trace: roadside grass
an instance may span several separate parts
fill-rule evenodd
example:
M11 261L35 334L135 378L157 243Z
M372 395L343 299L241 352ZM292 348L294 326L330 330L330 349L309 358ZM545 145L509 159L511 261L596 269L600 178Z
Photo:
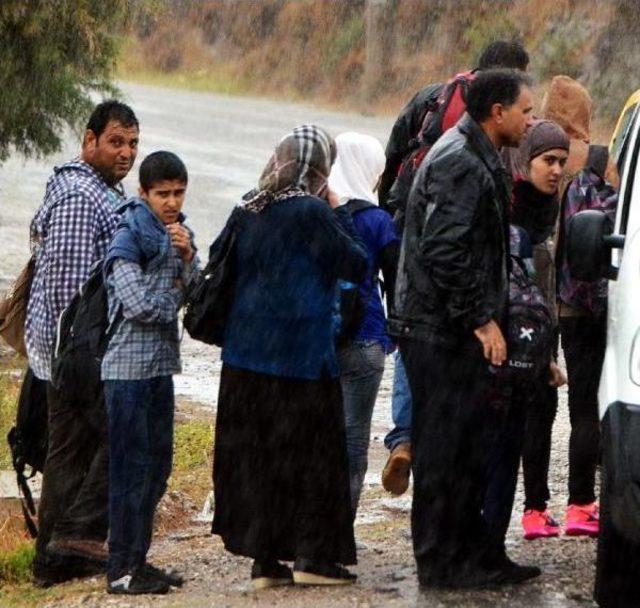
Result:
M15 423L17 407L17 403L21 382L21 374L17 373L24 363L16 356L8 356L6 357L0 357L0 470L12 469L12 464L10 452L7 440L7 435L10 429Z
M212 488L212 451L214 427L211 414L208 419L189 419L176 422L174 434L174 452L173 469L169 484L169 489L185 495L199 507L203 504Z
M206 92L230 95L246 95L251 93L250 89L242 80L235 77L226 71L207 68L177 72L164 72L147 69L135 69L121 68L118 73L118 79L125 82L129 81L148 85L199 92Z

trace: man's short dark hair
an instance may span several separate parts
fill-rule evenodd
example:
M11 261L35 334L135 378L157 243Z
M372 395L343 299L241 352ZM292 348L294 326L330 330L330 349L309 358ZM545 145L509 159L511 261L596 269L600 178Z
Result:
M527 52L519 41L515 40L499 40L491 43L482 51L478 61L478 70L484 70L502 68L517 69L525 72L530 60Z
M103 132L110 121L116 121L125 127L139 127L138 119L132 109L127 105L116 100L107 100L97 105L93 111L86 126L87 130L91 130L98 139Z
M495 69L479 72L470 85L467 94L467 111L473 120L479 123L485 121L490 115L493 104L499 103L506 107L513 105L517 100L523 86L531 86L531 81L526 74L520 71L511 69Z
M174 153L166 151L159 151L149 154L142 162L139 169L139 181L142 189L147 192L157 183L163 181L171 181L176 180L182 182L186 185L188 182L188 175L186 167L182 160Z

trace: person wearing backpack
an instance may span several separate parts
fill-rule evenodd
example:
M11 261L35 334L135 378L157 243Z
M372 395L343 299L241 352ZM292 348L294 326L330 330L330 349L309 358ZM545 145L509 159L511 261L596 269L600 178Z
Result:
M617 172L605 146L595 146L589 142L592 101L584 86L567 76L558 76L553 79L542 105L542 115L560 125L570 139L566 184L561 199L558 241L556 254L558 311L561 343L567 367L570 420L568 502L565 518L565 534L575 536L597 536L599 532L599 511L595 493L595 476L598 459L600 434L597 394L606 345L607 280L603 279L590 283L578 281L571 276L567 263L564 237L568 221L579 211L591 209L613 212L617 205Z
M458 74L445 84L432 84L418 92L402 111L392 129L386 149L386 163L378 191L380 206L392 213L399 233L404 230L404 211L411 186L417 169L429 150L442 134L459 120L465 111L467 90L475 75L483 70L495 68L510 68L525 72L529 63L529 56L519 41L498 40L491 43L481 52L476 69ZM397 497L408 489L411 463L411 395L400 351L395 354L395 365L392 398L392 416L394 425L385 438L384 442L390 454L382 472L382 486Z
M493 549L497 555L506 556L504 542L512 511L520 459L522 454L525 497L525 510L522 520L526 539L557 535L559 529L546 509L550 440L539 433L539 428L557 401L557 387L567 382L556 362L557 322L553 284L553 264L549 263L548 243L554 234L559 205L558 194L569 149L569 139L558 125L550 121L536 120L529 129L518 150L510 212L511 232L511 264L507 340L508 363L501 378L501 370L496 371L497 377L503 380L503 392L497 387L504 405L497 404L495 426L498 430L488 471L489 487L484 501L483 514L490 526L493 536Z
M32 241L36 242L36 265L27 308L25 336L29 365L36 378L47 383L48 433L48 450L44 468L38 515L39 526L33 570L36 584L45 586L103 569L106 558L108 473L107 467L106 420L102 396L75 394L70 386L66 397L51 383L51 362L58 318L89 275L92 266L104 256L117 224L116 206L123 200L122 180L128 174L136 158L139 135L138 120L130 107L112 99L97 105L89 119L84 136L80 157L55 169L47 184L45 196L31 223Z
M530 58L521 43L515 40L498 40L487 45L478 58L477 67L455 75L446 83L430 84L416 94L401 112L393 126L385 152L386 159L385 168L381 177L378 197L381 208L393 213L404 209L414 175L420 163L428 150L442 134L456 123L465 111L468 85L479 71L498 68L515 69L526 72Z
M358 302L351 321L347 312L342 320L345 325L339 339L338 358L345 416L352 508L355 517L368 463L368 452L372 415L384 368L385 356L396 348L386 331L386 319L379 288L379 274L382 270L387 308L392 307L400 242L390 215L375 204L376 197L374 192L384 165L384 152L382 146L374 137L348 131L336 137L337 156L329 178L329 186L350 213L356 230L366 247L368 256L368 272L364 281L356 286ZM349 295L342 289L341 298Z
M145 560L151 543L155 509L166 489L172 462L174 402L173 375L181 371L179 347L178 311L183 303L185 290L197 275L199 264L191 230L185 227L182 212L188 178L186 167L174 153L159 150L147 156L140 165L139 176L140 181L139 196L128 200L122 208L124 213L108 250L103 266L109 305L109 323L117 325L101 363L109 427L109 554L107 570L107 592L115 594L167 593L170 586L181 586L182 578L173 572L154 567Z

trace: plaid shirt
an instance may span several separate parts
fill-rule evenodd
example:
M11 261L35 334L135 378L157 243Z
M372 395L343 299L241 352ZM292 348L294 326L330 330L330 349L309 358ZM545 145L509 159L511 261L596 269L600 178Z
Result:
M93 167L80 160L75 160L57 168L47 184L45 196L31 223L31 237L37 248L37 254L34 278L28 303L25 327L25 337L30 367L38 379L49 380L51 373L51 358L54 346L56 326L59 316L87 277L93 264L104 256L109 242L117 224L116 206L123 197L121 192L116 192L107 185Z
M165 261L152 271L144 272L139 264L121 258L116 260L107 278L107 288L109 304L109 316L112 324L116 318L118 309L121 305L123 318L110 341L102 363L102 380L139 380L180 373L181 367L179 348L178 311L183 302L183 290L175 287L176 278L180 277L185 287L194 278L199 268L197 255L190 264L184 264L173 248Z

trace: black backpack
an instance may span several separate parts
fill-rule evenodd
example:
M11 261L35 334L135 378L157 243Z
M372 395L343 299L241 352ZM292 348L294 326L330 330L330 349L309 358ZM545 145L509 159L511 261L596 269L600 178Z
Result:
M87 280L72 299L61 315L58 324L55 348L52 363L51 383L63 398L75 402L93 403L103 399L103 384L101 378L101 364L109 342L122 319L122 309L120 308L113 323L109 327L107 293L103 273L103 262L99 261L94 265Z
M11 453L13 466L16 473L17 484L22 496L21 506L27 527L32 537L37 537L37 527L33 519L36 514L36 510L27 480L35 476L36 472L42 472L47 454L48 436L48 416L46 386L47 382L37 378L29 367L24 377L18 403L16 423L9 432L7 438ZM32 468L29 474L25 473L28 467Z
M379 280L377 275L371 277L371 288L367 294L362 294L359 285L343 281L339 281L339 298L340 330L338 338L338 345L342 346L347 344L354 339L361 327L371 295L378 285ZM361 211L371 208L376 207L376 205L367 201L354 199L347 202L344 206L352 217Z
M509 279L509 298L507 328L505 339L507 343L507 366L512 374L529 378L534 377L543 372L549 365L551 359L553 338L553 322L549 306L541 291L536 284L529 276L526 269L519 258L512 256L512 268Z

